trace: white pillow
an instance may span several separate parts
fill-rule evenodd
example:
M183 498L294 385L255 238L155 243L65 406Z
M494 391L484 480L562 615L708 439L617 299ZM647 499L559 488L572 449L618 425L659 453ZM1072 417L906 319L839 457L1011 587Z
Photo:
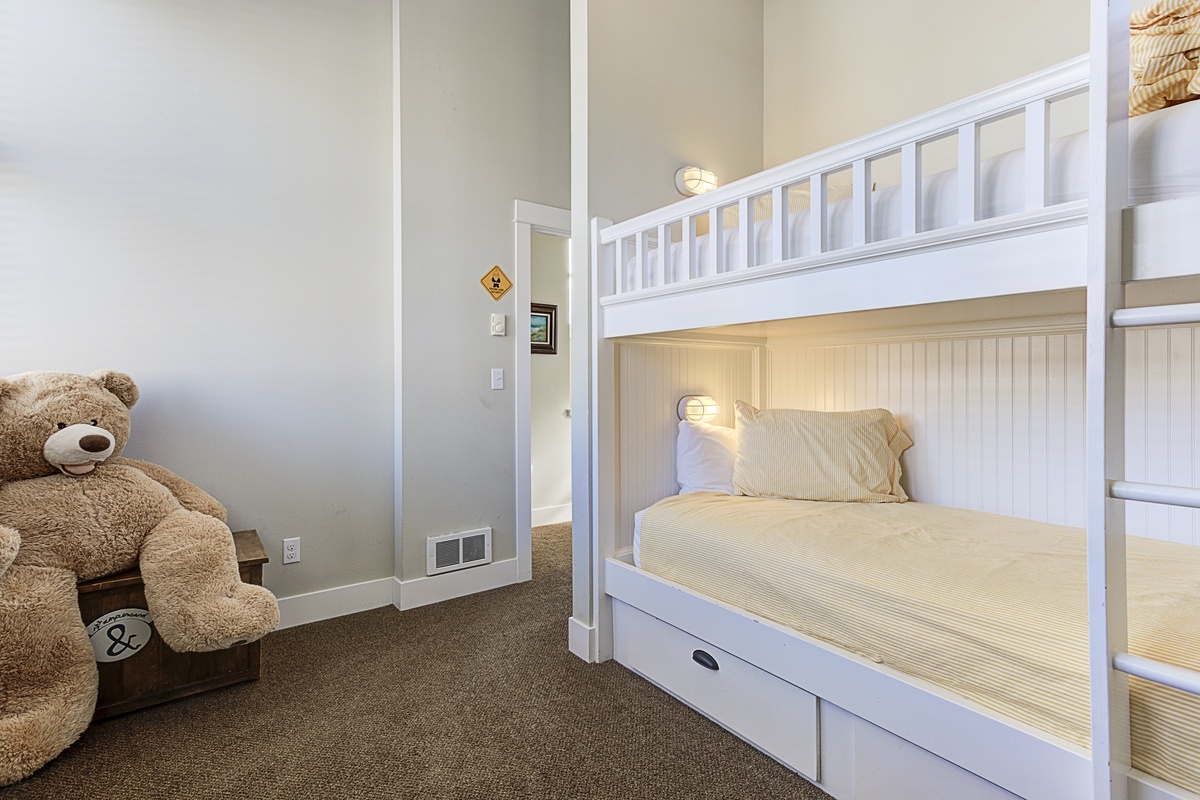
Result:
M679 433L677 441L677 479L680 486L680 494L700 492L717 492L734 495L733 468L737 453L737 434L735 429L711 424L684 420L679 423Z

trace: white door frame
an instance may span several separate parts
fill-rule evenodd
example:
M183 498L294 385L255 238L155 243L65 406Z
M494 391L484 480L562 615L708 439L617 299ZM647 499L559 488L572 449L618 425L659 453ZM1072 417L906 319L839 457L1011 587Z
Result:
M532 578L531 557L531 353L529 341L531 294L530 290L532 234L536 232L569 238L571 234L570 214L568 210L521 200L514 201L515 252L514 301L515 308L512 333L516 347L514 384L515 388L516 419L515 468L516 550L518 565L518 581L526 581Z

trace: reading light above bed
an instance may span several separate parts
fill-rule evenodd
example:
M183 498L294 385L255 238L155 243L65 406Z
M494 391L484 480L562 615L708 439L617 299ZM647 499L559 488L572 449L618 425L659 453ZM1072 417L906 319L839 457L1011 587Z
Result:
M677 412L680 419L695 422L712 422L720 412L720 406L712 396L689 395L680 399L677 408Z
M685 166L676 171L675 182L678 192L686 196L696 195L709 191L717 186L717 177L711 172L695 166Z

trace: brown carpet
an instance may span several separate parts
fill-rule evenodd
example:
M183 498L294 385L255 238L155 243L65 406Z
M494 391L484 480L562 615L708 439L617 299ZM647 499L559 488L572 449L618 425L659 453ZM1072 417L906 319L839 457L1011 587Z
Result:
M812 800L829 796L614 662L589 666L566 651L570 598L570 526L558 524L534 531L534 581L403 613L390 607L272 633L264 641L262 679L94 724L73 747L28 780L0 791L0 799L107 800L176 798L253 800L590 798L663 800L669 798Z

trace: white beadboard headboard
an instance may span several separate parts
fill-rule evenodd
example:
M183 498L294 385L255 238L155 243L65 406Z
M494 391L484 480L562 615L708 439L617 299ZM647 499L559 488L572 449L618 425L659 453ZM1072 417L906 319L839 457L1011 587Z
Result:
M876 407L891 409L915 443L903 456L904 485L914 500L1077 526L1084 525L1084 339L1081 321L1037 329L996 327L925 337L910 330L901 334L833 343L798 339L632 338L618 344L619 506L618 549L632 545L632 513L675 491L676 402L683 394L711 394L722 404L720 424L733 425L732 400L741 398L760 406L840 410ZM1128 332L1127 479L1183 486L1200 485L1200 374L1200 327L1179 327ZM1128 502L1128 533L1200 544L1200 511Z

